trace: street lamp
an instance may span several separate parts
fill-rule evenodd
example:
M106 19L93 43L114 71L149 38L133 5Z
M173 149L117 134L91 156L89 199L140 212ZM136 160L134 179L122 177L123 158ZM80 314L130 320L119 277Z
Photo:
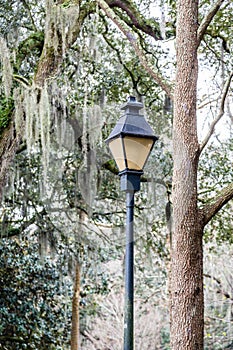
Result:
M134 346L134 332L133 328L134 310L133 306L134 296L134 239L133 226L134 204L134 193L140 189L140 178L143 173L143 169L153 147L155 142L159 138L154 135L153 131L142 114L138 112L143 108L143 104L136 101L136 97L130 96L128 102L121 107L124 113L119 120L106 141L115 160L118 168L121 182L121 190L126 192L126 244L125 267L125 296L124 329L124 350L133 350Z

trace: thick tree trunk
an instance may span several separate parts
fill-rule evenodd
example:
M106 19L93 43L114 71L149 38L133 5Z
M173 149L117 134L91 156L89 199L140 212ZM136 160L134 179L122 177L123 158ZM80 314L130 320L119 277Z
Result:
M71 339L71 350L78 350L79 348L79 305L80 285L80 265L78 262L76 265L75 277L74 290L72 304L72 320Z
M177 39L176 43L177 49L177 69L174 102L173 146L174 158L173 183L173 199L174 229L172 241L171 264L172 268L171 273L171 350L203 350L203 327L204 323L203 290L203 265L202 234L203 228L200 222L197 205L197 169L199 154L199 147L196 126L196 86L198 73L197 52L197 21L198 1L179 0L177 6Z

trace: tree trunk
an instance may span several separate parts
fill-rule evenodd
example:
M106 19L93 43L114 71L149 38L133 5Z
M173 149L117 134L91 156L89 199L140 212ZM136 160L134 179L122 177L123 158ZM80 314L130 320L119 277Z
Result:
M2 200L3 190L7 180L7 177L10 164L17 150L21 140L21 135L16 135L15 128L13 123L10 123L10 124L6 130L4 131L0 137L0 201Z
M80 264L76 262L75 279L74 286L74 290L72 304L72 320L71 339L71 350L78 350L79 346L79 305L80 285Z
M177 6L177 68L174 98L173 153L174 151L173 190L174 231L172 239L171 266L171 348L175 350L203 350L204 307L203 302L203 261L202 238L203 227L200 222L197 204L197 170L199 154L199 146L197 137L196 118L196 88L198 72L197 53L197 27L198 1L179 0Z

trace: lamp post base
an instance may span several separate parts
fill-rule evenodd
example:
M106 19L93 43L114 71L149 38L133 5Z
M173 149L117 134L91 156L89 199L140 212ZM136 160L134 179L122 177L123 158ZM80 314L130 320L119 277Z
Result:
M143 171L135 171L125 170L121 172L120 171L119 175L121 179L121 189L122 191L131 192L136 192L140 190L140 178L143 173Z

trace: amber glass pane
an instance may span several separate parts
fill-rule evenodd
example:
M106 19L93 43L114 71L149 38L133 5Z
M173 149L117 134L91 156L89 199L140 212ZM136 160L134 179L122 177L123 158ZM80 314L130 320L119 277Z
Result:
M124 141L126 156L128 167L129 169L138 170L142 170L144 166L153 144L153 140L148 138L145 138L133 137L128 136L123 138Z
M120 171L124 170L126 167L125 163L125 159L123 150L123 146L121 137L113 139L109 143L109 147L113 156Z

